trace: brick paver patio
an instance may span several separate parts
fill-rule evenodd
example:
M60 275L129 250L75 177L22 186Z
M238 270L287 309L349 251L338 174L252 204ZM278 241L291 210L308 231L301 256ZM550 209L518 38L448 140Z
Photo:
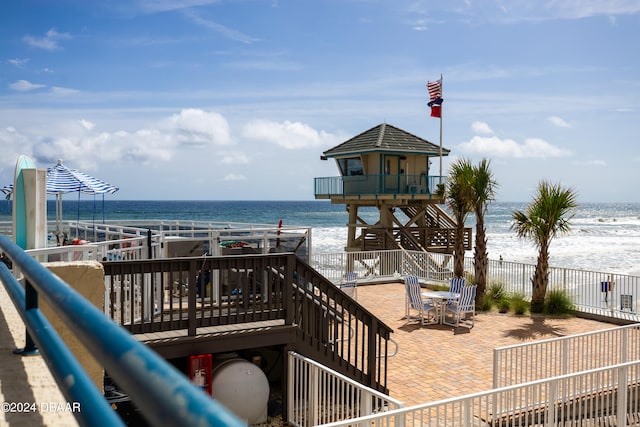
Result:
M358 301L394 330L392 337L399 345L398 355L389 358L387 383L391 396L402 401L407 405L420 404L486 390L492 387L492 360L494 348L520 343L530 340L545 339L610 328L617 325L580 318L547 318L540 316L501 314L494 312L477 314L474 329L460 328L456 329L446 325L434 325L422 326L416 321L407 322L404 318L405 308L405 292L403 284L358 286Z

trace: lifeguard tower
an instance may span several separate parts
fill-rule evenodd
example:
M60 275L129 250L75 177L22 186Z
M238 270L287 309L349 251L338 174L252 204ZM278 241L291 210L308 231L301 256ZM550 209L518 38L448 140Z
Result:
M349 214L347 245L344 249L348 252L399 249L453 253L455 221L439 205L444 204L445 177L431 174L432 159L442 160L440 156L447 156L450 150L438 146L424 139L384 122L322 153L321 159L335 158L341 176L315 178L315 199L330 199L332 203L344 203ZM375 224L368 224L359 216L360 207L377 207L380 216ZM465 248L471 249L471 229L467 228L465 232Z

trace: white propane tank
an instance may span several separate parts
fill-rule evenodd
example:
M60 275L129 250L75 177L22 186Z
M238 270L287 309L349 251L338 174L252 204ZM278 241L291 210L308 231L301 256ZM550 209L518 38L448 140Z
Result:
M212 375L212 397L249 424L263 423L267 421L267 413L269 394L269 384L265 374L258 366L244 359L238 358L224 361L214 368Z

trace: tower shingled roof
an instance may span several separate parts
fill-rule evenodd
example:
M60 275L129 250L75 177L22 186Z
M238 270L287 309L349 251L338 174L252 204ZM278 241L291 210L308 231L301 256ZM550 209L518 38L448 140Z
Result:
M438 156L440 152L439 146L417 136L389 124L383 123L363 132L344 142L322 153L326 157L335 157L344 155L371 152L387 151L397 153L422 154L434 156ZM442 156L449 155L450 149L442 148Z

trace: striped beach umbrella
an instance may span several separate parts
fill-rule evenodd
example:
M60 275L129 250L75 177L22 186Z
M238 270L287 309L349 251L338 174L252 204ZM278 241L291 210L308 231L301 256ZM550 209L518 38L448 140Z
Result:
M92 177L77 170L68 168L59 159L56 165L47 169L47 193L52 194L62 194L76 191L88 194L111 194L116 192L118 188L99 179Z
M73 192L78 192L78 198L80 198L80 193L90 194L94 195L101 194L114 194L119 188L74 169L70 169L62 163L62 160L58 160L56 165L47 169L47 178L46 182L47 194L56 194L56 227L59 231L62 219L62 194ZM78 208L78 222L79 220L79 206Z
M118 188L106 182L94 177L88 175L75 169L71 169L64 165L61 160L58 160L56 165L47 169L46 186L46 193L56 195L56 227L59 231L62 219L62 195L67 193L78 192L78 198L80 198L80 193L95 195L102 194L112 194L119 190ZM13 191L13 185L11 184L0 188L0 191L4 193L8 199ZM79 219L79 208L78 210L78 221Z
M111 194L116 192L119 188L74 169L70 169L59 160L56 165L47 169L47 177L46 190L48 194L61 194L78 191L87 194ZM9 195L13 193L13 183L0 188L0 192Z
M12 192L13 192L13 184L8 184L10 185L5 185L4 187L0 188L0 192L1 192L6 195L5 196L6 199L9 200Z

